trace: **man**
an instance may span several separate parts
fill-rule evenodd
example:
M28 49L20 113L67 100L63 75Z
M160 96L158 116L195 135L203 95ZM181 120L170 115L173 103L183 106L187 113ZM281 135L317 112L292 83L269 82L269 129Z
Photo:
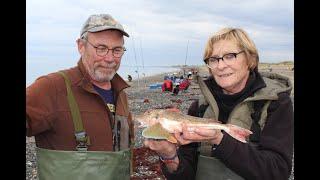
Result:
M83 26L77 44L78 50L81 56L77 66L66 70L40 77L26 89L26 124L27 136L36 136L38 173L40 179L130 179L130 145L133 138L133 127L128 106L127 96L123 90L129 87L121 77L116 73L120 66L121 58L125 51L123 35L129 37L128 33L124 31L123 26L108 14L90 15Z

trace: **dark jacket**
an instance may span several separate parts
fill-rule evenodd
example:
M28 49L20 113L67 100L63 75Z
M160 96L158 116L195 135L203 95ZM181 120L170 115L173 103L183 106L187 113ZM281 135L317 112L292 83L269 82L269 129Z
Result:
M225 132L221 142L212 153L213 156L219 159L229 168L246 179L263 179L270 180L285 179L287 180L290 174L292 166L293 142L293 109L289 91L278 94L278 100L271 102L267 110L268 116L260 137L260 141L257 146L253 146L239 142L226 133ZM265 87L265 84L259 73L251 72L249 79L244 90L234 95L217 100L218 106L221 113L219 115L219 120L225 124L227 119L234 106L260 89ZM173 173L169 173L163 165L164 173L168 179L194 179L197 166L197 148L198 144L196 143L195 143L179 147L179 156L181 164L179 166L177 171ZM205 81L205 82L210 90L214 94L221 92L221 91L212 78ZM198 101L196 101L191 104L187 114L194 116L199 116L199 110ZM222 102L228 102L223 105Z

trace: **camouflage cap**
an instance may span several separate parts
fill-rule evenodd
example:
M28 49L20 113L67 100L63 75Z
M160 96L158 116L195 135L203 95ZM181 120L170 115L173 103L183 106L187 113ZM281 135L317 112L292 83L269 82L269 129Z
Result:
M85 32L97 32L112 29L119 30L124 35L128 37L129 37L128 33L124 31L124 29L122 25L114 19L111 15L107 14L98 14L96 15L92 15L87 19L82 28L80 33L80 37L82 37Z

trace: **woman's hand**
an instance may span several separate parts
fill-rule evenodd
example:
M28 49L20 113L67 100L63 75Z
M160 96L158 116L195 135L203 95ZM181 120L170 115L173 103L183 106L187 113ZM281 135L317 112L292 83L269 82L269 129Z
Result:
M177 155L177 146L174 144L165 140L145 140L144 143L144 145L152 150L156 151L160 157L161 156L164 159L175 157L174 159L170 160L170 162L163 162L166 164L167 168L170 172L177 170L179 163L179 159Z
M209 141L209 143L213 145L216 144L216 145L220 144L221 141L223 136L222 132L219 130L215 130L209 129L202 127L197 127L189 126L185 124L183 124L182 127L182 133L176 132L174 134L176 139L178 140L179 144L183 145L188 144L194 142ZM169 107L171 108L167 108L167 110L175 112L180 112L180 110L175 107Z
M223 133L219 130L208 129L203 127L198 127L190 126L183 124L182 127L182 133L175 133L175 136L179 143L183 145L186 144L188 144L192 142L196 142L207 141L211 144L213 145L216 144L216 145L220 144L221 141L223 137Z
M165 158L172 157L176 154L177 149L176 145L172 143L165 140L145 140L144 143L144 145L152 150L156 151L159 155Z

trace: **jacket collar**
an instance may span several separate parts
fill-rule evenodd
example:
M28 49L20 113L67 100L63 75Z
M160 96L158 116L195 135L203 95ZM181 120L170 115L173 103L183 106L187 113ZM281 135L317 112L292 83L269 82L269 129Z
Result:
M89 74L87 72L82 61L82 59L81 58L78 62L78 67L82 76L82 79L79 81L78 85L80 86L85 90L89 92L97 94L98 93L94 90L92 82L89 80L91 79ZM119 92L126 88L131 87L116 73L111 81L111 87L118 96Z

